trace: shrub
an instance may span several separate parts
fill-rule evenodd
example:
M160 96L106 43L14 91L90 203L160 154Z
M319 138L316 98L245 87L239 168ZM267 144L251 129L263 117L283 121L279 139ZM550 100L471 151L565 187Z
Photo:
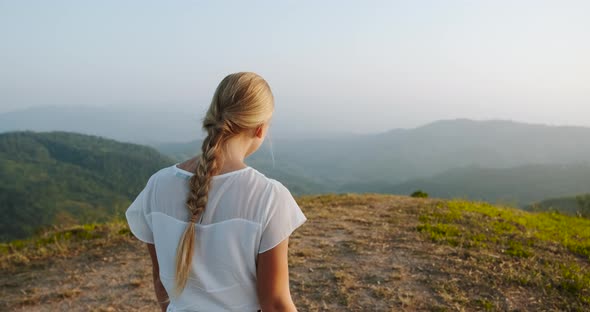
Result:
M425 192L424 192L421 190L418 190L414 191L411 195L411 197L422 198L428 198L429 195Z

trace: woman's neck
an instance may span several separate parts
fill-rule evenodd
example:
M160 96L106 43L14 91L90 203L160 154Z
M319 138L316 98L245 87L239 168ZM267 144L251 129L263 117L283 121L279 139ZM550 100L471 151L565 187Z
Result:
M222 174L247 167L244 160L251 152L252 139L247 138L246 136L239 135L231 138L222 144L217 161L217 164L219 169L217 174ZM179 164L179 168L194 173L196 170L198 156L196 156Z

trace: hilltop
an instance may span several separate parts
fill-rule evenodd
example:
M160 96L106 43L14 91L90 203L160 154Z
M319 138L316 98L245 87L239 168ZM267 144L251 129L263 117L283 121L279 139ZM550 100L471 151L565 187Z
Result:
M328 194L296 197L308 220L290 239L290 268L292 293L300 311L535 311L582 311L590 309L590 220L563 215L553 212L534 213L477 202L457 200L421 199L403 196L368 194ZM0 246L0 309L14 311L157 311L151 278L150 262L145 245L131 236L125 222L117 221L105 224L89 225L53 231L41 236Z

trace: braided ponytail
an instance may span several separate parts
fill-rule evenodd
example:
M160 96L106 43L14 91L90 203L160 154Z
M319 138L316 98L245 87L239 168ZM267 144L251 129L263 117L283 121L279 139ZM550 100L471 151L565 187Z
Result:
M176 290L177 296L183 290L187 282L194 251L195 229L194 225L199 217L203 214L208 200L208 194L211 178L219 172L218 159L219 147L221 143L223 135L221 131L215 129L210 132L203 142L202 147L202 153L198 159L196 172L189 180L190 190L186 205L190 215L190 220L181 238L176 257Z
M185 287L188 280L194 251L195 237L195 224L197 219L202 216L207 205L209 188L212 177L218 174L222 166L220 157L223 143L233 136L237 135L247 129L251 129L268 120L272 114L274 107L274 100L268 84L259 76L254 73L246 72L227 75L220 83L216 90L209 108L203 121L203 127L208 133L201 146L201 153L197 159L197 165L195 173L189 180L190 190L186 203L190 216L188 224L179 242L176 255L175 291L178 296Z

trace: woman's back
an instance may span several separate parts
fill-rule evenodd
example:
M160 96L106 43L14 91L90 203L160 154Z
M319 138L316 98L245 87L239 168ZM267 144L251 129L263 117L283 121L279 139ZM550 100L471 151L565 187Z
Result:
M170 297L171 305L176 311L189 310L216 311L221 310L254 311L260 308L256 292L256 263L257 255L274 247L290 235L292 231L301 225L306 219L287 188L278 181L267 177L252 167L245 168L212 177L207 204L201 219L195 226L195 245L188 282L179 297ZM189 193L189 179L193 174L174 165L162 169L151 176L145 188L127 210L126 216L133 234L142 241L154 244L158 257L160 279L169 295L173 293L177 247L190 218L186 205L186 199Z

